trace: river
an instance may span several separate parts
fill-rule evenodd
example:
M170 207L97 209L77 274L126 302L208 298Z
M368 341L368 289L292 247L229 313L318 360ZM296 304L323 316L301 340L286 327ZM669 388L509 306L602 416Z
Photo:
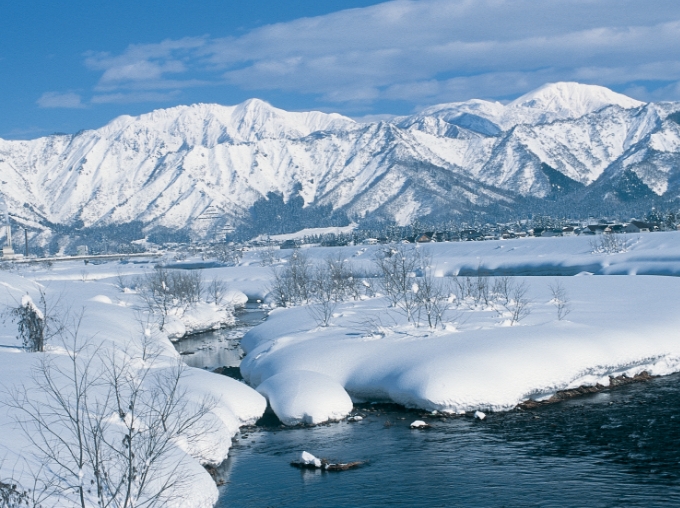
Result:
M680 506L680 375L673 375L527 411L518 410L488 415L486 420L425 414L391 405L362 405L354 409L366 418L359 422L342 422L305 428L284 428L269 414L254 427L241 429L228 459L219 469L225 483L220 489L219 507L251 507L460 506L536 506L547 507ZM211 367L228 357L236 366L241 359L237 336L265 317L252 308L240 316L242 326L207 337L191 339L200 349L184 358L194 366ZM363 460L368 463L359 469L333 473L295 469L289 465L304 450L321 457L343 461ZM410 430L409 423L422 417L433 426L428 430Z

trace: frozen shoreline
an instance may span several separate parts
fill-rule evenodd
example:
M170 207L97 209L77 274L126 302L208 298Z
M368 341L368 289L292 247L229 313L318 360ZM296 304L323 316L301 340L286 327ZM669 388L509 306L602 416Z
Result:
M511 409L527 400L546 401L562 390L609 384L610 376L662 375L680 371L680 316L676 309L680 278L638 275L642 273L680 273L680 233L645 234L626 254L592 254L586 238L555 238L428 245L417 247L431 256L435 276L441 278L472 273L525 268L540 275L548 267L562 267L565 274L587 262L600 267L596 276L559 277L569 297L572 313L559 322L548 287L554 277L517 277L528 284L531 314L513 327L492 308L462 306L452 310L443 328L413 327L386 299L378 296L339 303L327 327L319 326L305 306L273 310L266 321L250 331L241 342L247 354L240 369L249 385L199 369L190 369L182 384L194 398L211 395L220 400L214 414L222 430L188 453L195 458L187 472L198 479L183 495L197 508L212 506L218 493L213 481L200 464L216 464L227 458L232 438L241 426L254 424L264 412L268 401L285 424L314 423L345 418L351 411L353 401L394 402L409 408L452 413ZM50 297L73 309L85 308L82 333L107 347L127 348L133 355L140 351L140 298L133 292L120 290L119 277L135 277L151 269L151 265L110 263L90 266L67 261L50 268L25 266L16 273L0 272L0 284L4 285L0 303L14 306L27 292L36 300L39 283ZM247 252L238 266L209 268L203 274L223 280L243 304L249 298L267 301L273 268L263 266L257 252ZM228 316L207 304L197 306L162 332L154 334L156 345L161 348L161 365L170 367L179 357L169 338L220 327ZM304 249L312 261L319 264L331 256L344 256L370 284L375 284L374 254L385 246ZM0 437L0 446L8 452L0 471L7 478L15 474L22 457L30 457L31 447L6 413L0 419L5 431ZM30 372L40 354L27 354L16 348L0 347L0 383L31 383ZM18 345L15 325L7 320L0 328L0 342L6 346ZM292 252L280 251L276 266L284 266ZM60 350L51 346L44 355L59 360ZM22 484L31 480L18 474Z

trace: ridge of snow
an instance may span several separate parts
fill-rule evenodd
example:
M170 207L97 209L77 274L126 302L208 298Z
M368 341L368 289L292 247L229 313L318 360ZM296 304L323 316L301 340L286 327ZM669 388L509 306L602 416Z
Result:
M553 82L525 95L506 105L478 99L429 107L414 115L376 123L358 123L342 115L317 112L287 112L255 98L237 105L199 104L160 109L136 117L123 115L98 130L87 130L71 136L52 136L26 141L0 141L0 168L5 196L15 219L36 227L44 220L67 225L81 219L86 226L140 221L147 225L192 229L203 237L227 224L235 226L253 204L273 191L287 200L298 191L306 204L328 205L353 217L380 212L406 225L412 218L441 209L461 210L470 203L481 206L522 196L544 197L552 191L540 164L544 164L587 186L626 164L656 193L670 192L679 181L676 161L680 147L678 123L667 115L680 108L676 103L646 104L599 86ZM210 208L219 221L195 220ZM419 171L424 166L438 174Z
M515 109L525 108L534 109L553 114L560 118L577 118L589 113L595 112L607 106L615 105L625 109L630 109L642 106L644 103L601 86L582 84L574 82L558 82L546 84L516 99L507 105L508 108Z

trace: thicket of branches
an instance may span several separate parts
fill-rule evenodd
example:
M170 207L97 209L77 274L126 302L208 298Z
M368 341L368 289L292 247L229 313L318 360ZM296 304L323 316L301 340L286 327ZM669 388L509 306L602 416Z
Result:
M528 289L526 282L517 283L514 277L488 277L480 271L474 277L437 277L430 258L422 253L418 247L397 244L378 251L374 259L377 276L373 281L357 274L353 264L342 257L328 258L321 263L314 264L303 251L295 250L286 264L273 269L273 282L270 290L276 305L286 307L305 304L319 326L329 326L335 307L340 302L372 295L374 284L388 300L393 308L399 309L414 326L427 326L433 330L457 318L460 308L492 310L513 326L531 313L531 300L527 297Z
M352 264L341 256L334 258L328 258L322 263L315 265L303 251L295 250L285 265L273 268L272 273L273 280L270 290L276 305L286 307L309 304L309 311L320 326L328 326L334 310L338 303L350 299L358 299L370 289L370 285L355 273L355 269Z
M202 300L218 304L223 304L228 289L226 283L216 278L207 285L200 270L190 270L168 269L160 266L137 279L136 288L146 307L151 313L158 317L160 330L162 330L168 315L172 312L178 312L182 313L194 306Z
M633 239L629 238L625 233L604 233L591 238L589 242L592 253L597 253L610 254L623 253L628 251L634 242Z
M49 498L49 504L124 508L157 507L180 501L177 497L194 479L186 473L189 457L177 449L178 442L188 449L213 428L206 420L215 403L208 398L196 404L189 403L180 382L185 368L179 360L173 367L161 367L158 353L153 350L150 338L145 335L141 356L132 357L127 350L98 348L79 336L79 318L63 329L59 337L66 357L42 357L32 375L34 386L14 388L5 393L4 401L36 452L37 468L33 468L35 488L30 491L17 486L7 492L31 506L38 506Z

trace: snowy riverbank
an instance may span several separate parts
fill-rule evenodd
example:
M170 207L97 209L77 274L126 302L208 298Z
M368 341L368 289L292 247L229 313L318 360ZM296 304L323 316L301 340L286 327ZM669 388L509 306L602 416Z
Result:
M161 382L174 374L180 360L169 339L173 332L171 325L162 332L141 306L138 295L121 287L121 280L131 280L151 269L150 265L110 263L84 266L76 262L58 264L52 267L22 267L19 273L0 272L0 305L14 307L27 294L38 303L41 286L49 305L59 302L54 315L67 322L66 344L55 338L48 342L45 353L27 353L18 348L16 325L6 318L0 331L0 382L4 390L25 389L32 399L45 404L49 398L37 389L41 377L40 364L44 360L54 369L69 370L68 352L72 344L73 321L65 315L67 311L76 318L82 314L78 335L80 341L92 345L83 352L83 365L91 359L89 376L100 376L115 361L129 369L131 382L138 383L143 392L152 397ZM266 401L259 393L238 381L198 369L186 368L177 389L181 397L180 407L189 412L205 403L208 412L193 431L197 438L180 440L181 433L169 440L163 466L154 472L157 477L172 473L177 467L183 480L169 487L167 506L206 508L214 505L218 494L214 481L200 464L219 464L227 457L232 438L241 426L254 423L264 412ZM33 473L39 470L41 455L12 417L12 411L3 410L0 414L2 459L0 470L3 480L12 479L26 488L33 486ZM174 325L185 333L214 328L233 318L233 312L213 304L202 304L182 314ZM93 400L103 396L105 386L95 386L87 396ZM67 500L53 497L42 506L68 506ZM85 467L80 474L88 482L93 471ZM241 292L231 292L238 302L244 303L245 297ZM67 382L62 388L69 398L73 396ZM90 488L88 498L96 506L96 499ZM115 418L110 424L115 432ZM62 434L68 435L67 425Z

